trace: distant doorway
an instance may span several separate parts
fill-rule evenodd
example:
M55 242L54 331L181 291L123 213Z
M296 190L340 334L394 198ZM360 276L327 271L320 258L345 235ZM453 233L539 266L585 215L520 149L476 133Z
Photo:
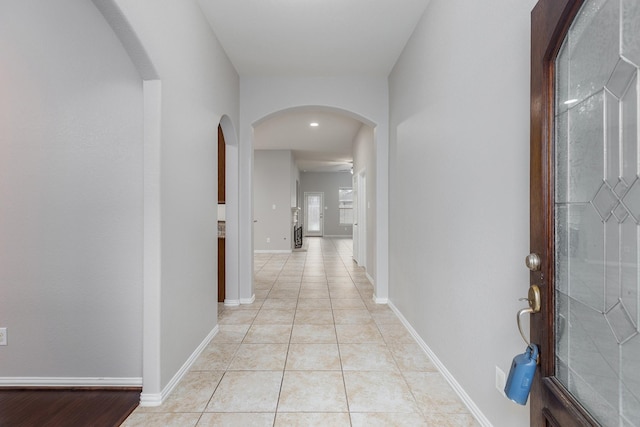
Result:
M359 266L366 268L367 262L367 211L366 186L366 174L363 170L354 177L354 186L355 190L354 195L355 205L358 207L354 213L354 221L357 225L357 231L354 235L354 258Z
M304 217L305 235L319 237L323 236L323 227L324 217L323 210L324 203L323 199L324 194L321 192L305 192L304 199Z

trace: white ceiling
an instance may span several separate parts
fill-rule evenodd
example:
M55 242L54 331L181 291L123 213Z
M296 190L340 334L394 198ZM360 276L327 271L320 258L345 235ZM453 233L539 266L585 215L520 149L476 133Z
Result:
M333 172L350 170L352 159L352 142L363 124L359 121L345 115L321 110L307 108L284 113L271 118L261 123L254 128L254 149L292 149L294 157L299 168L302 172L327 171ZM310 127L311 122L319 123L317 127Z
M205 15L240 76L320 77L325 76L388 76L430 0L198 0ZM313 112L306 110L275 117L260 125L261 131L255 130L256 149L293 149L301 170L317 170L322 163L329 170L336 170L337 164L351 161L351 142L361 124L351 118L319 111L314 112L323 119L321 126L310 132L308 125Z

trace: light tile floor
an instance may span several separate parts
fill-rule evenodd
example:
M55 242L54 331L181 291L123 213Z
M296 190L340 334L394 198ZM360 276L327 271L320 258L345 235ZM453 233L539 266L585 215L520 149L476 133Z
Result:
M352 262L351 239L308 238L307 252L295 252L291 255L255 254L256 303L236 307L219 306L219 332L214 338L164 404L158 407L139 407L124 423L124 427L145 426L355 426L478 426L475 420L393 312L385 305L377 305L372 300L373 288L362 269Z

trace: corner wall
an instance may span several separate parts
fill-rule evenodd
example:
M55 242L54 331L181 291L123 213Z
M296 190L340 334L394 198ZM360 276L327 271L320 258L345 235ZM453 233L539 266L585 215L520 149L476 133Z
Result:
M160 308L158 316L160 324L159 353L161 388L165 391L201 344L212 334L217 322L217 274L215 261L217 252L217 128L221 118L226 114L232 123L238 123L239 105L239 77L219 43L195 0L115 0L132 26L156 69L162 84L161 113L160 225L161 251ZM145 393L156 394L161 390L145 390Z
M494 426L529 426L528 410L507 400L495 387L495 366L507 372L513 357L525 349L517 330L515 316L522 303L517 299L527 294L529 275L523 261L529 249L529 75L530 12L536 1L495 0L480 2L469 0L432 0L390 76L390 299Z
M364 124L360 129L353 142L354 175L364 172L366 177L366 193L367 207L357 207L366 209L366 238L367 242L366 255L366 272L375 282L376 278L377 243L377 218L375 206L377 205L377 176L376 163L375 140L374 129Z
M143 91L140 77L120 42L93 3L81 0L40 1L36 0L4 1L0 18L0 118L0 266L0 326L8 327L8 345L0 348L0 382L8 385L97 386L140 386L142 374L143 136Z
M293 177L291 167L293 160L292 152L288 150L255 150L254 155L254 221L254 250L268 252L290 252L292 248L291 238L292 234L291 192L292 186L291 181ZM295 189L295 180L293 185Z

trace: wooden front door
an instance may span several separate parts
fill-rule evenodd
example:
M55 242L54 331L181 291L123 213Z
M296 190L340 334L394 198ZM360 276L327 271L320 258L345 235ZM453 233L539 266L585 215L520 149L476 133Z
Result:
M638 122L638 68L640 64L640 2L636 0L540 0L532 14L531 88L531 252L539 256L540 268L531 265L530 284L541 288L541 311L531 316L531 341L539 346L541 355L530 398L532 426L570 426L579 425L640 426L640 181L638 177L640 162Z

